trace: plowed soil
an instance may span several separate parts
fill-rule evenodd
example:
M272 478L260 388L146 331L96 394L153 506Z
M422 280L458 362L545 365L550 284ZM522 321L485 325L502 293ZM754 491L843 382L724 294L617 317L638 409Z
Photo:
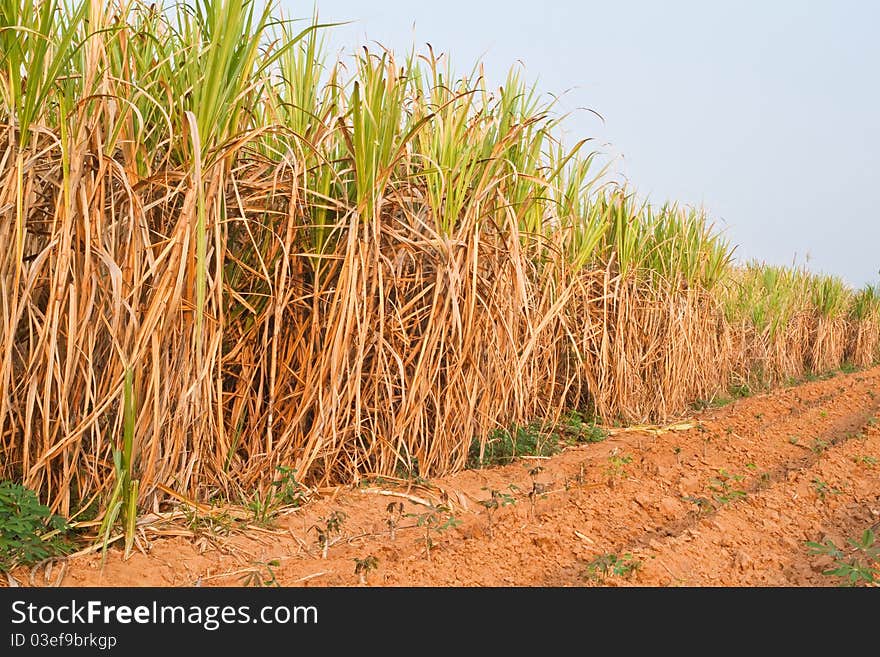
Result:
M57 562L47 578L66 585L202 585L279 584L283 586L361 586L355 561L376 557L366 576L367 585L466 586L582 586L605 585L668 586L834 586L840 581L821 573L833 563L830 557L811 554L806 542L832 540L839 546L880 523L880 426L873 420L880 412L880 367L745 398L698 414L667 427L616 430L604 441L570 448L551 458L524 458L502 467L468 471L423 483L389 481L324 492L302 507L282 510L268 526L230 527L222 516L156 521L142 527L136 551L125 561L117 543L109 549L104 565L96 552L68 560L62 575ZM328 534L327 558L323 558L317 530L334 511L345 514L338 532ZM46 584L44 567L33 573L22 569L14 574L21 583ZM430 525L431 504L448 506L458 525L439 530L450 514L438 512ZM404 506L388 513L389 503Z

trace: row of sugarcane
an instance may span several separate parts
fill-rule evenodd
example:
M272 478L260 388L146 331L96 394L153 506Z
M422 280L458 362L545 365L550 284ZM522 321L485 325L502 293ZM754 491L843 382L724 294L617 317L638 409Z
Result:
M724 391L733 382L774 383L851 362L864 368L877 360L880 300L874 287L854 292L837 279L794 268L734 264L732 249L701 209L640 202L583 142L565 146L555 111L515 70L498 89L488 85L479 66L463 76L430 49L400 57L378 48L330 63L324 52L325 25L285 20L273 5L241 0L172 3L0 0L0 243L0 463L0 476L34 487L56 512L75 517L82 511L156 508L169 492L197 500L234 499L271 486L280 466L307 484L354 482L372 475L428 476L463 468L473 442L483 446L497 428L539 419L551 423L572 409L609 421L660 421Z

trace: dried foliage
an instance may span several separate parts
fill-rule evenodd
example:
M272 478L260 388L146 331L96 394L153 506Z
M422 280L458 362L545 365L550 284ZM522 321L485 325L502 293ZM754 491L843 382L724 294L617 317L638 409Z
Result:
M551 109L514 72L499 89L489 89L479 72L459 77L432 51L398 62L392 53L362 51L347 64L328 65L321 51L322 27L274 20L274 8L243 0L160 5L121 0L115 3L0 0L0 242L9 246L0 251L0 477L22 481L63 515L133 493L142 508L161 500L160 486L200 500L267 488L280 466L310 484L406 470L426 477L464 467L474 436L484 443L494 429L579 409L608 419L641 420L678 413L739 377L771 380L839 366L845 356L864 366L878 357L878 315L875 295L857 313L843 284L794 270L731 267L731 249L699 210L641 205L608 177L582 143L563 149Z

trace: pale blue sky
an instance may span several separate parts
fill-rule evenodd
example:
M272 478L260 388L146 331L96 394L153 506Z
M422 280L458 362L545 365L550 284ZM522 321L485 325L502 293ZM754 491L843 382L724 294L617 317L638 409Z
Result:
M659 202L668 199L704 205L738 248L737 256L784 264L809 257L810 269L839 274L854 285L877 281L880 267L880 77L880 1L822 1L725 2L622 0L607 2L496 0L439 0L428 2L397 0L316 0L321 21L350 20L355 23L334 28L329 38L334 52L375 40L400 52L430 42L436 51L449 53L457 70L468 71L479 57L484 61L490 81L500 81L517 60L542 92L564 94L560 109L593 108L605 118L604 124L590 112L576 111L567 121L570 141L593 136L604 151L618 158L618 167L639 193ZM311 3L282 0L285 13L299 18L311 14Z

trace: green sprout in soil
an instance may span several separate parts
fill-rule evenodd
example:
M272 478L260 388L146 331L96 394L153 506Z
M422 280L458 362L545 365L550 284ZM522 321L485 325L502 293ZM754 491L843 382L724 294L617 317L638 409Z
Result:
M709 488L714 494L715 501L720 505L724 505L736 500L746 497L747 493L743 490L733 487L744 479L744 475L730 474L723 468L719 470L718 478L714 478L710 481Z
M273 517L282 506L292 506L299 507L308 501L309 490L295 479L295 470L286 466L280 465L276 469L279 474L277 479L273 482L264 496L257 491L252 498L246 501L245 505L251 512L254 524L264 526L272 524Z
M227 511L202 515L197 509L184 506L183 510L186 526L192 533L197 543L209 543L219 547L218 537L228 536L237 523Z
M360 585L367 585L367 575L378 567L379 559L373 555L369 555L364 558L354 558L355 566L355 574L358 575Z
M621 557L614 553L607 553L598 556L591 561L587 566L586 573L587 578L597 581L602 581L607 577L611 576L620 577L628 577L641 567L641 562L629 553L623 554Z
M308 501L309 490L304 485L297 481L295 474L295 469L280 464L276 469L278 473L278 477L272 484L274 491L273 502L280 506L291 506L300 507Z
M448 507L442 506L437 506L424 513L418 514L406 514L415 519L417 527L422 528L424 532L421 541L425 548L426 559L430 562L432 560L431 551L436 546L431 536L432 532L439 534L456 527L460 525L461 521L455 518Z
M251 499L246 502L246 508L251 512L253 525L265 526L271 524L275 507L274 506L270 494L263 496L257 491Z
M623 456L613 453L607 460L607 465L604 471L608 486L613 488L618 480L622 480L627 474L626 466L632 462L632 456Z
M276 560L271 560L267 562L256 561L252 562L253 567L247 570L241 578L242 585L252 587L265 587L272 586L279 587L280 585L277 581L274 569L280 566L280 561Z
M828 539L824 543L808 542L811 554L828 556L834 559L834 567L823 571L823 575L841 578L843 586L855 586L860 584L875 585L880 582L880 545L876 540L876 535L874 529L867 529L859 539L848 539L849 547L848 554L836 546L832 540Z
M708 498L700 496L686 496L681 499L687 502L692 503L696 505L700 513L711 513L716 508Z
M322 560L327 558L330 545L334 542L333 537L341 532L342 526L346 517L345 513L341 511L334 511L322 520L323 525L313 525L310 529L316 532L316 541L322 552Z
M389 537L392 542L396 539L396 531L403 516L404 506L402 502L392 502L387 505L386 510L387 515L386 524L389 529Z
M489 539L493 540L493 525L494 515L498 509L502 507L516 504L516 499L511 495L491 488L489 498L485 500L480 500L479 504L486 508L488 524L488 529Z
M528 472L532 480L532 487L528 494L528 496L530 507L530 516L533 520L536 514L535 512L536 502L537 498L546 499L546 493L549 485L537 481L537 478L544 468L540 466L536 466L529 469Z
M820 438L816 438L812 441L811 450L815 455L819 456L828 448L829 444L827 441Z
M837 489L832 487L824 481L818 478L813 478L812 481L814 489L821 500L824 500L827 494L836 495L841 492Z

